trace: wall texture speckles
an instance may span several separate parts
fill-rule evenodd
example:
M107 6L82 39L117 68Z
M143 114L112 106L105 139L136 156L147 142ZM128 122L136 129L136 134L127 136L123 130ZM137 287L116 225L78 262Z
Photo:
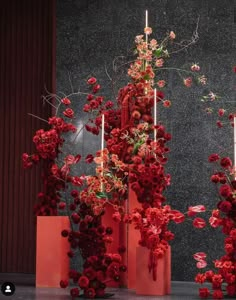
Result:
M196 29L199 38L196 44L171 58L171 64L179 68L184 67L193 62L198 62L209 79L209 86L223 95L228 95L223 102L229 109L234 106L235 94L235 76L232 72L232 68L235 63L235 30L233 1L229 0L216 1L212 0L171 0L149 1L141 0L137 1L125 0L116 1L104 0L57 0L57 92L62 91L67 94L71 92L71 85L76 90L84 88L86 76L95 75L101 83L105 94L113 100L114 96L110 87L109 76L122 77L117 81L116 90L127 82L126 65L117 69L127 61L132 52L134 37L142 33L145 22L145 9L149 10L149 23L154 32L153 36L159 39L169 30L175 31L178 40L189 40ZM217 202L216 190L209 179L213 167L206 162L209 154L220 151L222 155L232 155L233 151L232 128L226 128L220 131L215 125L215 119L211 116L207 116L202 110L200 96L204 92L204 88L187 89L182 86L179 76L173 71L167 74L168 88L167 96L172 100L172 107L168 110L159 109L160 118L167 127L173 138L169 144L170 150L167 168L172 177L172 184L166 193L168 201L173 207L185 211L189 205L204 204L209 208L213 208ZM198 251L206 251L210 254L208 259L215 259L223 253L223 236L220 230L207 229L201 230L195 230L189 221L178 226L172 227L176 235L176 239L172 243L172 280L193 281L194 277L197 272L192 254ZM75 151L79 150L86 153L99 148L99 139L84 132L73 147ZM80 112L85 100L81 97L73 108ZM92 173L92 168L86 168L85 164L81 168L81 172ZM80 122L85 122L85 117L82 112ZM219 103L214 105L219 108Z

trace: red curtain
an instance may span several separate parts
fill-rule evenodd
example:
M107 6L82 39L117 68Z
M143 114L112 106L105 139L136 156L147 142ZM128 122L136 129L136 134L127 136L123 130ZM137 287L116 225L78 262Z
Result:
M21 157L23 152L32 153L34 149L32 141L33 134L37 129L44 128L46 123L28 115L29 112L47 120L51 110L50 106L43 104L42 96L46 94L46 89L53 93L55 89L55 0L42 0L38 1L26 0L8 0L1 3L0 14L0 131L0 241L0 272L9 273L35 273L35 218L33 214L33 207L37 200L37 194L41 188L41 168L23 171Z

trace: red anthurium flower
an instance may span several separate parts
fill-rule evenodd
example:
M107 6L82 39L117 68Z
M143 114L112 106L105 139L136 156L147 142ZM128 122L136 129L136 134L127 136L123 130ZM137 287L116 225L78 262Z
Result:
M195 260L200 261L205 260L206 256L207 256L206 253L202 252L198 252L193 255L193 256Z
M92 163L94 159L94 156L92 154L88 154L85 159L86 163Z
M195 218L193 221L193 226L200 229L205 227L206 225L206 223L204 219L200 218Z
M189 211L198 213L199 212L205 212L206 210L206 209L204 205L199 205L195 206L190 206L188 209Z
M198 261L196 265L198 269L201 269L206 267L207 266L207 262L204 260L200 260L202 261Z

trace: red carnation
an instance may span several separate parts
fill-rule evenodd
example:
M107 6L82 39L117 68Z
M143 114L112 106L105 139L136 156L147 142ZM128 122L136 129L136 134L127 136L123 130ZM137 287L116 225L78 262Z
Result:
M83 289L88 287L89 283L89 279L85 276L83 275L79 278L78 283L79 287Z
M210 292L209 292L208 288L199 288L199 297L203 299L208 298L210 296Z
M88 84L92 85L96 83L97 81L98 80L94 77L92 77L88 79L87 82Z
M232 166L232 162L230 158L228 157L224 157L226 158L222 158L220 163L223 168L228 168Z

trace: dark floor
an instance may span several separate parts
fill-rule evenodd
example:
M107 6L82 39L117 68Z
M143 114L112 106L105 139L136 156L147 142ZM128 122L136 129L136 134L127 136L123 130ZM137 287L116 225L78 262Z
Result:
M135 291L126 289L109 289L108 292L115 294L111 299L118 300L116 299L132 300L137 299L142 300L146 299L169 300L199 300L198 293L198 285L194 283L188 282L172 282L171 294L164 296L144 296L136 295ZM53 299L57 300L61 300L72 299L69 295L69 291L64 289L56 288L35 288L32 282L26 283L27 278L23 276L21 281L16 286L15 295L6 297L0 293L0 300L12 299L33 300L49 300ZM2 285L2 277L1 280Z

